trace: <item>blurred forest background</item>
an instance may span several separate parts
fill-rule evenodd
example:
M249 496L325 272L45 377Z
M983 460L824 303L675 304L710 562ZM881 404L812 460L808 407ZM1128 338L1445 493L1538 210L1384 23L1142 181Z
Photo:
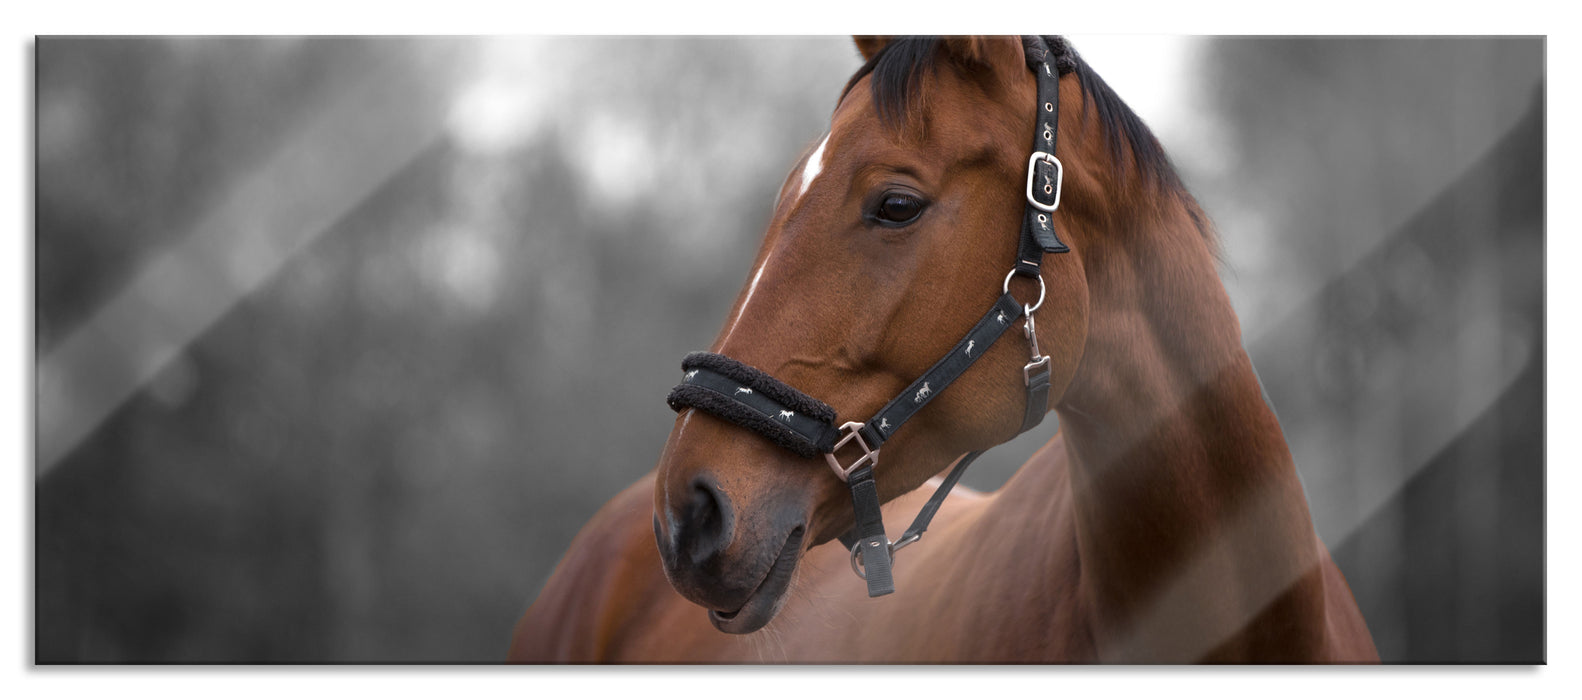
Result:
M839 89L860 61L847 38L605 38L486 39L40 39L36 45L36 662L494 662L503 658L511 629L582 524L612 495L652 468L674 418L663 402L685 352L708 346L744 280L777 190L801 150L822 135ZM1154 127L1221 231L1225 281L1241 315L1245 338L1296 456L1319 531L1349 580L1385 661L1534 663L1544 659L1544 39L1199 39L1172 41L1182 49L1118 88ZM967 485L993 490L1056 429L1054 419L975 465ZM1116 40L1073 38L1079 51Z

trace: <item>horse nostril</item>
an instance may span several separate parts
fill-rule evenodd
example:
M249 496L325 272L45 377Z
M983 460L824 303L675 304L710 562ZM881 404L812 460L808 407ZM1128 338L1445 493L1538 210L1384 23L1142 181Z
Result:
M693 479L686 511L680 525L677 539L679 547L694 564L700 564L722 552L732 541L734 520L732 508L728 497L711 479L700 476Z

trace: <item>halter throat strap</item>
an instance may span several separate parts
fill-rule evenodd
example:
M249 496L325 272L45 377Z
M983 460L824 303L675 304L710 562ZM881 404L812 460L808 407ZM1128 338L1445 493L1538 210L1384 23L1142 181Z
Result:
M1032 313L1043 304L1044 288L1040 268L1043 254L1069 251L1056 234L1051 214L1058 208L1064 168L1056 156L1059 77L1070 71L1069 59L1054 53L1045 37L1024 38L1027 62L1037 81L1038 115L1026 183L1026 204L1016 258L1001 295L970 331L941 359L867 421L838 424L832 407L751 366L716 353L690 353L681 363L685 375L666 400L673 410L696 408L751 431L802 457L824 456L838 477L849 485L856 525L839 539L850 549L853 568L867 583L870 598L893 593L892 553L918 540L954 485L982 450L962 456L899 540L891 542L885 534L874 472L881 446L903 425L975 363L1020 318L1031 349L1031 360L1023 369L1026 388L1024 420L1018 433L1037 427L1046 413L1050 383L1050 359L1039 352ZM1034 278L1040 284L1038 301L1030 305L1019 302L1009 291L1012 276Z

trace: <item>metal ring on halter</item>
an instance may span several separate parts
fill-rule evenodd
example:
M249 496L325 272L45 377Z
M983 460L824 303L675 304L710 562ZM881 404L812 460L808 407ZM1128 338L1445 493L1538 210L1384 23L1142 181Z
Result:
M852 545L850 558L852 569L861 579L866 580L865 572L860 563L862 541ZM888 543L887 548L892 555L896 552L920 539L922 533L914 533L903 536L900 541Z
M862 546L863 542L858 542L852 546L850 560L853 571L862 579L866 581L866 574L859 562L860 556L860 550ZM893 553L894 550L893 545L887 545Z
M1040 290L1037 302L1030 306L1024 305L1025 313L1030 316L1035 311L1040 308L1044 300L1046 291L1045 283L1041 275L1036 277L1039 283ZM1009 294L1009 285L1012 277L1016 274L1017 270L1013 268L1007 275L1002 286L1002 293Z

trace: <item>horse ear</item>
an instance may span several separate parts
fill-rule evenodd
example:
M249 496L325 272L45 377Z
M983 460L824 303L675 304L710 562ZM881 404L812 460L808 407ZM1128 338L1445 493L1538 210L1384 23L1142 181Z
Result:
M944 50L958 62L968 65L994 66L1000 64L1015 66L1023 62L1023 51L1021 38L1012 36L952 36L943 39Z
M943 38L943 44L947 53L961 62L971 64L988 64L991 50L991 37L981 36L952 36Z
M892 37L888 36L873 36L855 35L853 39L864 61L871 60L884 46L888 44Z
M1014 36L963 36L944 38L943 43L944 52L953 63L966 69L967 73L975 77L985 89L994 92L1002 86L1013 84L1028 74L1022 39Z

